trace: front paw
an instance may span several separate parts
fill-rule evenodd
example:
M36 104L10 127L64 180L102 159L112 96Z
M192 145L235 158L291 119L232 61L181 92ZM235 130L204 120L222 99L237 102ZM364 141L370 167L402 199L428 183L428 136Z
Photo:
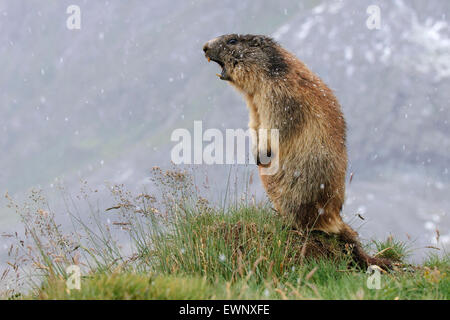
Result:
M257 156L256 161L258 166L266 166L270 165L271 161L272 153L270 149L268 150L261 149L258 153L257 151Z

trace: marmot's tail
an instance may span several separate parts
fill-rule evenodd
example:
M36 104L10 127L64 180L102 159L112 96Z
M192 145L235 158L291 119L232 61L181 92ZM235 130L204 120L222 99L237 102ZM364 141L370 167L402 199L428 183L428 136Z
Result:
M388 259L372 257L365 252L361 244L358 239L357 233L349 226L347 224L343 224L343 228L339 234L341 238L341 240L353 246L352 253L353 253L353 257L355 261L360 267L365 268L371 265L376 265L384 269L392 269L392 262Z
M392 268L392 262L387 259L372 257L366 253L358 239L358 233L343 221L340 212L342 206L340 202L331 202L327 204L328 214L319 215L318 220L317 217L318 208L316 204L302 204L301 208L296 216L296 228L300 230L319 230L328 233L339 235L342 241L352 246L352 254L355 261L360 267L365 269L371 265L376 265L386 270Z

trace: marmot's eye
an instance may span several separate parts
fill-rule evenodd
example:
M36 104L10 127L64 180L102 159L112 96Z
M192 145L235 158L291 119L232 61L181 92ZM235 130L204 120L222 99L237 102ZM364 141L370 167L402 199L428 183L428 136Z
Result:
M232 45L236 44L237 42L237 40L233 38L233 39L228 40L227 44Z

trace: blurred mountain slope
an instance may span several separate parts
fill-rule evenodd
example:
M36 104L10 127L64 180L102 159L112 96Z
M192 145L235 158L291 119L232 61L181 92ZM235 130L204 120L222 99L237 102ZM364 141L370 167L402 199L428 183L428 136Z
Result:
M82 30L71 31L66 28L66 8L74 1L17 1L0 1L0 133L0 193L7 191L20 198L32 186L50 187L63 178L69 188L78 189L78 178L85 178L100 185L106 180L138 186L146 179L148 169L155 165L166 165L170 162L171 132L180 127L192 128L194 120L203 120L203 128L246 128L248 115L242 98L224 82L213 76L219 67L206 63L201 48L206 40L226 32L272 34L285 47L297 55L333 89L342 105L349 126L348 138L350 171L355 173L353 183L348 189L347 214L362 213L371 221L366 235L409 232L419 234L425 225L427 242L433 235L433 228L439 226L442 236L450 239L448 213L450 209L448 164L450 159L449 111L450 93L450 33L447 18L450 8L448 1L258 1L148 1L75 1L82 9ZM368 30L366 7L378 4L381 10L381 30ZM210 169L212 177L220 188L227 174L227 167ZM12 219L0 201L0 224Z

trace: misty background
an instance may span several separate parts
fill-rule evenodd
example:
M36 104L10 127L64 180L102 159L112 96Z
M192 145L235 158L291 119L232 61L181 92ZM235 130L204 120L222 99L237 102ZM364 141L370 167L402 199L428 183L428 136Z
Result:
M450 241L450 181L449 176L450 142L450 30L448 22L450 1L313 1L132 1L86 1L0 0L0 234L21 229L17 215L6 206L5 192L20 202L32 188L42 188L56 208L60 200L55 185L63 184L68 192L77 194L83 179L98 187L105 209L111 200L104 182L122 183L134 191L149 185L150 169L154 166L169 167L170 152L175 143L170 140L171 132L178 128L192 129L195 120L203 120L203 130L210 128L226 129L247 128L248 114L243 98L225 82L214 76L221 69L216 65L207 63L202 51L203 44L213 37L228 33L247 33L271 35L283 46L303 61L333 89L342 106L348 126L349 176L353 172L352 183L347 183L347 198L343 213L366 241L372 238L384 239L391 234L401 240L412 238L415 258L421 258L432 249L420 249L427 245L448 248ZM211 196L223 194L230 166L197 166L214 187ZM66 8L73 3L81 7L81 30L68 30ZM366 25L369 5L380 6L381 28L370 30ZM8 239L0 237L0 265L7 260ZM263 200L265 194L255 178L252 193ZM256 166L246 165L235 172L256 172ZM365 220L355 219L356 214L363 216ZM437 243L436 230L441 234Z

